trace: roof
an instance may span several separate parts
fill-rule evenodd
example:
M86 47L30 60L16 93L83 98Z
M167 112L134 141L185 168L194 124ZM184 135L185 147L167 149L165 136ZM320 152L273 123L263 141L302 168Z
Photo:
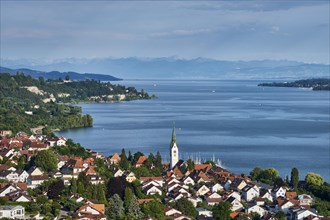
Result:
M198 170L205 170L205 172L206 172L212 168L212 165L210 164L195 164L195 168L193 169Z
M289 200L294 199L297 197L297 193L295 192L286 192L285 194L286 198L291 199Z
M153 177L140 177L140 181L144 181L142 182L146 181L150 181L148 180L155 181L161 181L164 179L160 176L161 177L157 177L151 176Z
M150 199L139 199L137 200L139 204L142 204L150 202L159 201L153 198L148 198Z
M91 206L92 207L103 214L104 214L105 210L105 205L103 204L90 204Z
M83 165L83 160L80 158L73 158L75 159L71 159L66 163L64 165L62 168L62 169L65 168L73 169L76 168L84 168Z
M136 165L142 165L147 159L147 157L145 156L141 156L138 158L138 162L137 160Z
M230 212L230 217L233 218L234 218L239 215L239 212L232 212L231 214Z
M46 175L38 175L34 176L30 176L29 178L33 181L42 180L47 180L50 178Z
M116 153L109 159L113 161L117 161L121 160L120 156Z

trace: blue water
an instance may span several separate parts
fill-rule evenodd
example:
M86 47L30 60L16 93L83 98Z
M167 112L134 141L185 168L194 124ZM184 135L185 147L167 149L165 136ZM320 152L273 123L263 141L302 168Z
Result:
M165 160L169 160L169 145L174 121L181 158L196 157L207 159L214 157L220 159L225 167L235 173L249 173L254 167L259 166L264 168L275 167L282 177L289 175L292 167L297 167L300 172L300 179L304 178L307 172L315 172L321 174L329 183L330 175L329 160L330 156L329 143L329 91L314 91L307 89L271 87L256 87L262 81L151 81L125 81L119 82L127 86L135 86L159 97L155 100L142 100L116 103L82 104L83 112L91 114L94 119L94 128L73 129L57 132L62 135L82 144L86 148L90 148L107 155L117 152L124 148L133 152L140 151L146 154L160 152Z

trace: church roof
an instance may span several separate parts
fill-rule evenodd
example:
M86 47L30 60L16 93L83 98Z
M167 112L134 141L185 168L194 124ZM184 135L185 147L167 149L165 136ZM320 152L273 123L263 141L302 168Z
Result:
M172 137L171 141L170 148L172 148L176 142L176 134L175 127L173 127L172 133Z

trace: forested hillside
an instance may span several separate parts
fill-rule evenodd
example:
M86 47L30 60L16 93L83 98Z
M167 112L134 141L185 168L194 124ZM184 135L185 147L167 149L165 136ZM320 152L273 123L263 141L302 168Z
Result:
M21 73L15 75L5 74L0 74L0 130L7 129L15 131L24 131L30 133L30 128L35 128L39 126L43 126L53 129L60 129L80 127L88 127L93 125L93 118L89 115L82 115L80 107L69 105L63 103L71 103L85 101L106 101L117 100L146 99L150 98L148 94L143 91L139 92L133 87L126 88L125 86L115 85L108 83L103 83L93 80L80 81L46 80L42 78L34 79L30 76L26 76Z

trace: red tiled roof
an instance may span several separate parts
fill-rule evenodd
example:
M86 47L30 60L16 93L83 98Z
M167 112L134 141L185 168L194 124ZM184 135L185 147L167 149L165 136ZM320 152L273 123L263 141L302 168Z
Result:
M152 182L152 180L156 181L160 181L164 179L161 177L157 177L151 176L153 177L140 177L140 181L147 181L151 180Z
M136 164L137 165L142 165L147 159L147 157L145 156L140 156Z
M212 165L210 164L195 164L195 168L193 169L198 170L204 170L205 168L206 172L212 168Z
M286 192L285 195L287 199L292 200L290 199L295 199L297 197L297 193L295 192Z
M120 156L116 153L109 159L115 161L120 161L121 160Z

